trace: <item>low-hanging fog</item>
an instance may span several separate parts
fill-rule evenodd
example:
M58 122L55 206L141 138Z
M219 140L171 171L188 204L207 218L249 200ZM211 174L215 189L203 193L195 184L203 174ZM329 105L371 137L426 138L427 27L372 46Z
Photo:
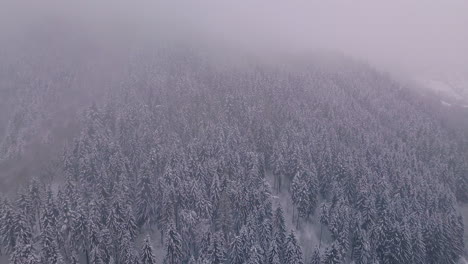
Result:
M188 41L198 41L215 42L260 53L294 52L303 53L319 50L337 51L386 68L415 74L456 70L466 74L468 57L468 17L466 13L468 2L461 0L437 1L373 1L369 0L349 1L266 1L262 0L246 1L215 1L211 0L199 1L188 0L176 1L91 1L69 2L48 0L46 1L3 1L0 16L0 24L2 47L8 44L15 45L15 37L29 33L32 25L51 22L42 26L61 26L55 23L74 26L71 30L97 33L92 36L102 41L111 36L118 36L120 41L141 41L145 38L166 39L170 36ZM115 39L109 38L109 42Z
M322 264L337 263L441 264L464 263L467 253L468 173L468 1L287 0L267 0L138 0L62 1L0 0L0 264L122 263L209 264Z

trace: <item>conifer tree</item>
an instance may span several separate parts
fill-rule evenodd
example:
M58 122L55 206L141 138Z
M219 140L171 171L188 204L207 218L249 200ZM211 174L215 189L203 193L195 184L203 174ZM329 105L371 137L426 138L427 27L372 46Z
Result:
M326 249L323 259L323 263L326 264L340 264L342 260L342 250L338 242L336 241L334 241L330 247Z
M273 228L271 223L270 220L266 219L261 223L258 236L259 244L263 251L264 252L268 252L273 236Z
M236 236L233 240L230 247L229 254L228 263L231 264L240 264L244 263L245 259L246 259L244 253L244 246L242 240L240 236Z
M284 259L286 264L292 264L294 263L299 264L303 263L303 256L302 251L300 247L297 242L294 232L291 229L291 233L287 237L285 253Z
M76 264L80 263L78 261L78 256L77 258L76 254L72 254L71 258L70 259L70 264Z
M13 264L40 264L41 262L37 256L37 255L33 246L31 243L24 243L24 241L19 240L15 247L15 248L10 257L10 263Z
M137 252L134 247L134 243L133 242L129 231L128 230L124 230L119 240L118 251L117 258L116 258L118 263L133 263L137 264L140 261L139 256Z
M86 219L85 213L80 206L77 211L75 213L75 218L72 229L72 239L74 246L78 250L85 253L86 257L87 256L89 255L88 242L88 222Z
M296 226L298 227L299 223L299 217L304 217L308 216L309 212L309 208L311 207L309 199L309 190L307 182L307 175L304 171L299 170L294 177L291 187L291 197L294 204L297 208L297 214L295 218L297 222Z
M165 244L166 250L165 263L168 264L181 264L183 260L182 245L181 237L175 229L174 225L170 224L168 229L166 233L166 246Z
M49 225L43 227L43 230L41 236L41 248L42 246L41 255L41 259L42 263L59 264L63 263L63 259L58 247L57 240L55 232L53 232L53 227Z
M39 220L40 214L40 209L42 206L42 195L43 195L41 186L38 179L34 177L31 181L29 185L29 196L32 202L32 208L33 220L34 224L37 224L37 220ZM34 228L36 226L33 226L33 230Z
M199 244L199 260L203 261L206 260L210 261L211 251L211 247L213 236L212 238L212 233L209 231L204 233Z
M191 256L188 262L188 264L197 264L198 263L193 256Z
M18 198L16 202L19 210L21 211L22 216L25 221L27 221L27 226L31 227L32 228L35 224L35 220L34 207L31 199L27 193L21 193Z
M154 251L152 246L150 240L149 236L147 236L144 241L144 244L142 249L141 258L141 264L156 264L156 259L153 252Z
M264 261L261 260L263 259L262 256L260 247L258 245L254 245L250 251L249 256L247 263L248 264L260 264Z
M9 202L5 201L3 206L2 213L0 217L0 237L1 245L5 248L5 253L10 254L15 250L16 244L15 221L16 216Z
M210 259L212 264L224 264L226 259L226 255L224 245L221 234L217 234L213 235L212 243L210 247Z
M279 253L279 257L281 262L283 263L285 262L286 240L286 228L283 210L282 209L280 205L276 210L275 212L274 219L274 224L275 238Z
M145 172L138 178L137 193L137 205L136 203L137 209L137 222L140 227L145 226L151 226L156 219L156 215L155 202L154 196L156 192L150 177L148 174L150 172Z
M268 252L266 264L280 264L279 251L275 240L272 240L270 244L269 252Z
M315 248L311 258L310 264L320 264L322 263L321 260L320 250L317 248Z
M15 241L15 246L17 249L19 244L25 246L32 245L32 234L30 226L30 221L29 223L26 216L20 209L20 212L16 213L14 220L13 227L14 225L14 233L16 238Z
M364 264L369 262L370 260L370 251L369 238L365 230L361 229L361 224L357 223L353 234L352 245L352 257L356 263L357 264Z
M102 257L102 253L98 245L93 245L91 248L89 256L89 263L92 264L103 264L105 263Z

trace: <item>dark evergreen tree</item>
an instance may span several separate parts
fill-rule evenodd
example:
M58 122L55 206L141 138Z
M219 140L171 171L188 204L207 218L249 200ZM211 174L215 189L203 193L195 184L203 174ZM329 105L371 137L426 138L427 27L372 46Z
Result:
M165 244L166 250L165 263L168 264L180 264L183 262L182 243L181 238L177 231L175 229L174 225L170 224L168 229L166 233L166 246Z
M280 261L284 264L285 259L286 247L286 227L284 218L284 214L282 209L280 205L276 210L275 212L274 219L274 225L273 223L275 233L275 237L276 243L278 247Z
M92 245L89 255L89 263L92 264L104 264L105 262L103 259L102 253L101 250L98 245Z
M215 264L224 264L226 260L226 254L222 237L219 233L213 236L212 243L209 250L210 254L209 259L210 259L210 263Z
M128 230L124 230L119 240L117 259L117 263L133 263L138 264L140 260L138 252L136 251L130 234Z
M306 217L310 214L310 210L313 206L309 198L310 198L308 183L308 176L306 172L299 170L294 177L291 187L291 197L294 204L297 208L297 212L296 219L297 223L296 226L299 227L299 217Z
M21 210L21 214L24 221L27 221L27 225L31 228L35 225L35 217L33 203L31 199L27 193L21 193L18 198L16 202L18 207Z
M342 253L342 249L338 242L336 241L334 241L329 248L327 248L324 254L323 261L324 264L339 264L341 263L343 258Z
M10 263L13 264L37 264L41 263L41 262L37 256L33 246L29 243L25 244L24 241L19 240L15 248L10 257Z
M57 238L52 226L48 225L43 227L41 237L41 248L42 246L41 255L41 262L43 263L58 264L64 263L64 261L59 249L57 242Z
M27 217L24 213L20 211L15 215L14 222L14 233L16 238L15 241L15 248L18 248L20 244L21 245L27 247L25 246L31 245L32 247L33 239L33 238L30 226L30 222L28 222Z
M259 232L258 237L259 244L263 252L268 252L270 245L271 241L273 238L273 228L271 223L269 219L265 219L261 224L259 227L260 228Z
M241 264L245 262L246 258L244 250L244 246L242 240L240 236L236 236L233 240L230 246L228 262L226 263L233 264Z
M300 247L297 242L295 235L293 231L287 236L286 246L284 259L286 264L292 264L294 263L299 264L303 263L303 256L302 251Z
M321 258L320 250L317 248L315 248L312 255L311 259L310 264L320 264L322 263Z
M32 215L33 219L32 219L34 224L33 229L36 227L40 216L40 209L42 206L43 191L40 184L38 179L37 178L33 178L30 183L29 186L29 196L31 200L32 204Z
M88 240L88 222L84 211L83 211L80 206L75 213L75 219L73 225L72 235L72 239L74 246L79 251L84 252L87 257L89 257Z
M154 187L150 177L147 171L144 171L140 176L138 180L138 187L137 185L138 190L136 200L137 198L137 222L140 227L145 226L149 227L156 222L156 210L154 200L155 202L155 196L156 191Z
M70 264L76 264L80 263L78 261L78 256L77 258L76 254L73 254L70 259Z
M248 264L259 264L263 263L263 259L260 247L258 245L254 245L250 251L249 256L247 263Z
M3 205L2 214L0 221L1 225L0 226L0 236L3 248L4 248L6 253L8 254L12 253L15 249L16 245L15 220L16 217L12 207L8 201L5 201Z
M156 259L153 252L154 251L150 241L149 236L147 236L144 241L144 244L142 249L141 258L141 264L156 264Z
M269 264L278 264L282 262L280 262L279 251L276 242L276 240L272 240L271 243L268 253L266 263Z

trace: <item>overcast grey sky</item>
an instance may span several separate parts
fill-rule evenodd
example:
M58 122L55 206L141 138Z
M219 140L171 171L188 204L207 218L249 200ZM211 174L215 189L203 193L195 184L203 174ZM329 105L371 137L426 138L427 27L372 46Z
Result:
M74 1L44 0L40 1L2 0L0 6L0 29L3 43L14 43L15 36L27 34L28 28L52 17L58 21L65 21L76 26L73 30L94 32L105 40L108 37L118 35L121 40L126 38L130 41L141 36L158 38L177 37L189 41L201 40L211 42L228 43L232 46L260 53L283 52L296 52L300 53L322 49L337 50L382 67L410 72L455 70L468 72L468 0L310 0L306 1L292 0L285 1L269 0L209 0L135 1L126 0Z

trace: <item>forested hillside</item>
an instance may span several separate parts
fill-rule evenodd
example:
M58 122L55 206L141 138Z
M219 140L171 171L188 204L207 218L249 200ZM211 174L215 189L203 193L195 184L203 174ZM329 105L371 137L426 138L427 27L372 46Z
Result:
M312 57L298 61L268 63L249 59L220 63L194 50L181 49L155 50L141 49L133 53L117 71L109 65L107 74L99 78L93 67L84 62L69 69L54 61L30 67L44 71L20 73L4 68L1 72L4 94L9 93L10 103L0 101L11 112L0 117L5 119L0 151L3 197L0 204L0 242L4 263L106 263L295 264L368 263L401 264L455 264L464 253L464 227L459 205L468 202L468 146L465 131L444 121L444 108L406 86L369 66L343 58ZM304 239L304 232L313 232L318 239ZM295 209L284 207L284 196L291 201ZM11 169L28 162L35 163L26 169ZM79 75L87 70L97 75Z

